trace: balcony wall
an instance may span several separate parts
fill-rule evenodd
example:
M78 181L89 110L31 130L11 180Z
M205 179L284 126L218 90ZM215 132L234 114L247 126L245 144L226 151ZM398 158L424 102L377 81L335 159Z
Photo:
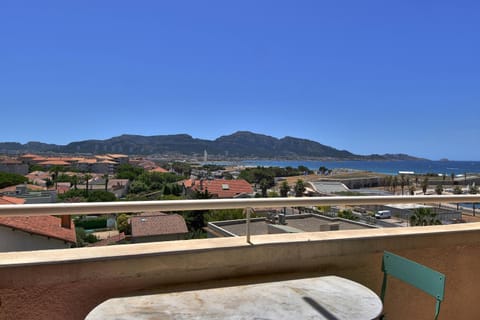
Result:
M445 299L439 319L480 319L480 307L476 304L480 299L480 223L444 226L380 229L252 236L251 243L246 243L245 237L197 240L101 247L0 254L0 319L83 319L90 310L107 298L143 293L152 290L159 292L193 289L324 275L339 275L356 281L379 293L382 277L380 269L383 250L388 250L429 266L447 275ZM389 319L432 319L434 311L434 301L431 297L392 279L387 289L385 311Z

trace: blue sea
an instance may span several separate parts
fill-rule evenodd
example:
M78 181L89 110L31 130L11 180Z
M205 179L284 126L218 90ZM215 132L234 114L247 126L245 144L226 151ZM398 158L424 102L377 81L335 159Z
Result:
M401 171L412 171L419 174L430 173L450 175L452 173L456 174L473 173L480 173L480 161L441 161L419 160L385 161L286 161L264 160L246 160L235 162L210 162L212 163L228 165L259 166L269 167L270 166L285 167L289 166L295 168L301 165L305 166L312 170L317 170L323 166L329 169L344 168L348 169L361 170L394 175Z

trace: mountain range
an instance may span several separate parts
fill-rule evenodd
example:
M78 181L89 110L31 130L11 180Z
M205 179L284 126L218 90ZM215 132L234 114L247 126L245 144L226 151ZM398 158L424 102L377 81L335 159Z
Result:
M87 140L70 143L66 145L47 144L40 142L30 142L23 144L16 142L0 142L0 153L17 153L30 152L45 153L49 152L56 153L81 153L85 154L120 153L132 155L152 155L157 154L190 156L195 155L203 155L206 150L210 159L217 157L226 159L230 158L283 159L319 159L368 160L410 160L418 158L403 154L365 155L357 155L345 150L341 150L313 141L289 136L279 139L267 135L243 131L239 131L230 135L222 136L214 140L197 139L187 134L165 135L150 136L132 135L127 134L103 140Z

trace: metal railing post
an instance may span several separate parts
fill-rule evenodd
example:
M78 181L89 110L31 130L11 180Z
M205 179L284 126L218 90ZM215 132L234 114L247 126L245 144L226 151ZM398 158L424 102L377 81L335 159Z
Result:
M245 207L246 217L246 241L247 243L251 243L250 240L250 224L251 214L252 208L248 207L246 209Z

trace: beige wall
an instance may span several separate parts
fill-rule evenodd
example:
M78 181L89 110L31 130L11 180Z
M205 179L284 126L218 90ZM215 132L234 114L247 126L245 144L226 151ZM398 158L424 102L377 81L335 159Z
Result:
M51 249L70 248L71 244L67 242L60 240L56 239L29 233L16 229L9 228L4 226L0 226L0 252L17 251L25 251L34 250Z
M251 283L273 280L333 274L342 276L359 282L379 293L382 277L380 269L383 250L388 250L425 264L446 274L447 280L446 294L439 319L480 319L480 307L476 306L480 298L480 233L480 223L447 226L361 230L254 236L251 244L245 243L245 238L225 238L89 248L0 254L0 314L7 319L82 319L94 306L111 297L129 294L136 290L149 289L160 291L191 289L229 284ZM434 305L433 298L395 281L389 281L385 309L388 319L433 319Z

